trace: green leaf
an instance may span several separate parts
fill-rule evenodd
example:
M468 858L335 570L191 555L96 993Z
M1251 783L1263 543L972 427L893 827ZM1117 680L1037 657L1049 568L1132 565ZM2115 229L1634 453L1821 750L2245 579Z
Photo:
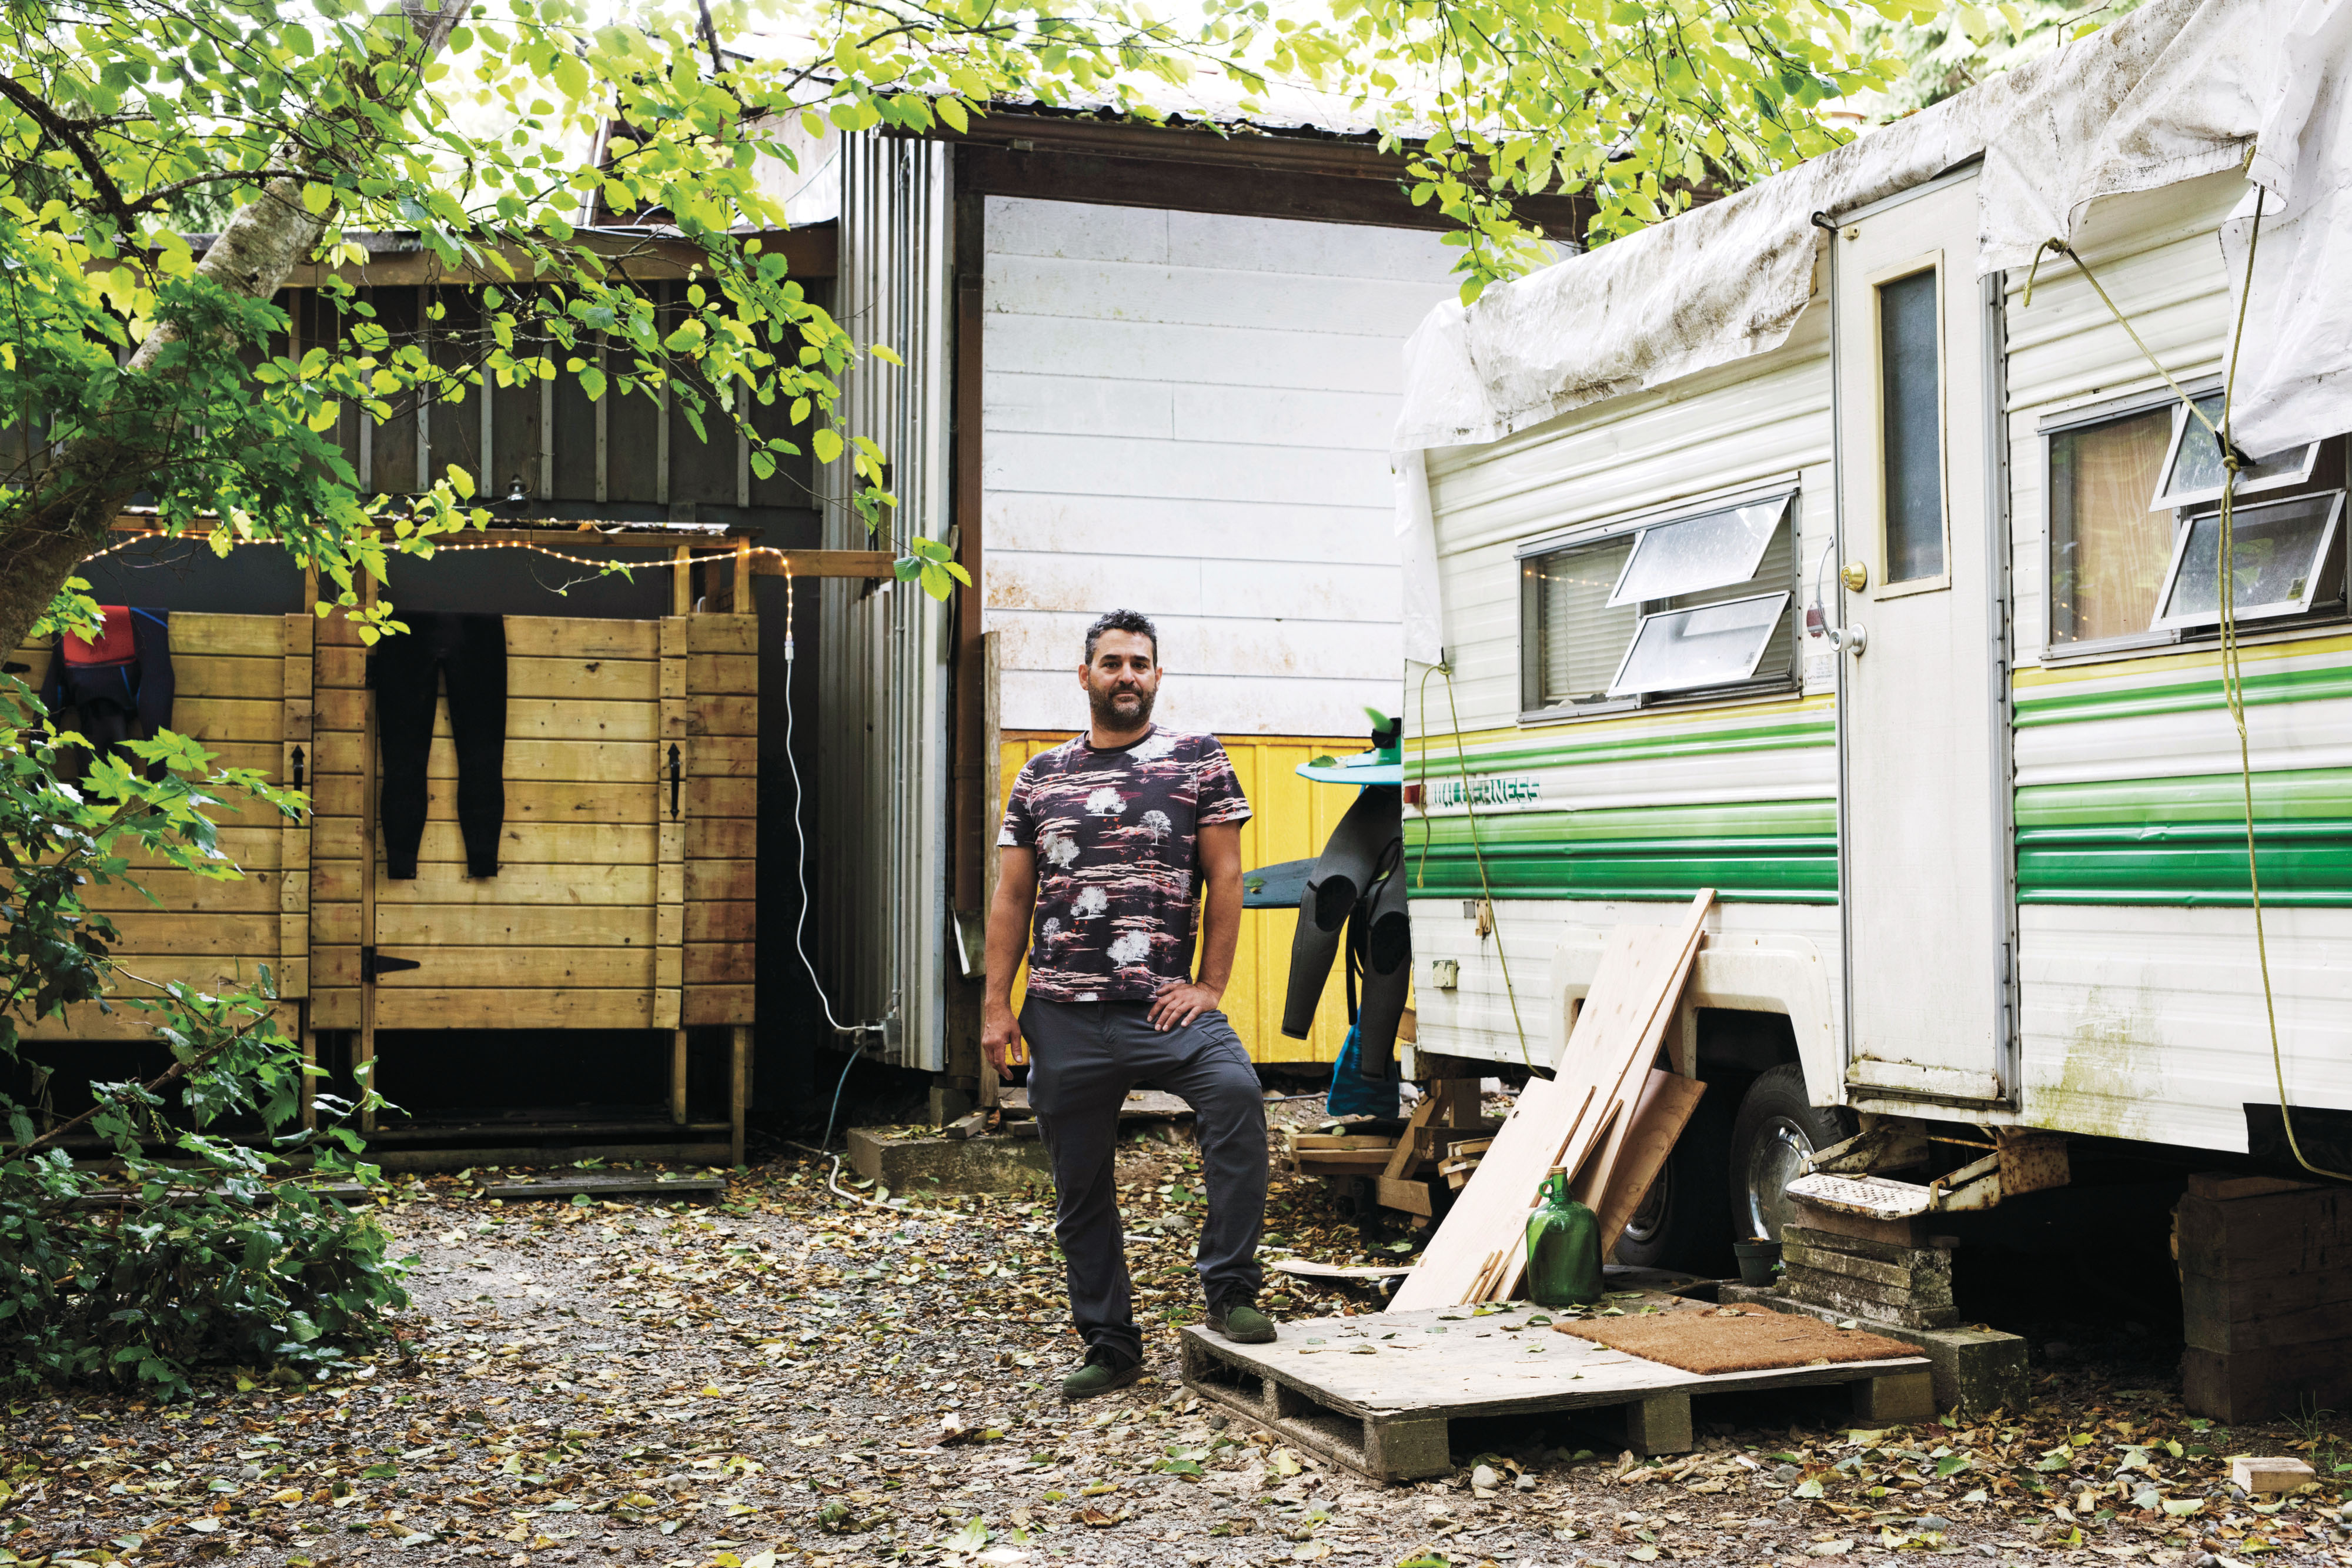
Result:
M1972 1457L1964 1453L1955 1453L1945 1456L1937 1460L1935 1472L1938 1478L1948 1478L1969 1468L1972 1462Z
M832 428L819 428L811 434L811 443L814 455L820 464L831 464L840 456L843 449L842 437Z
M1804 1479L1792 1490L1791 1495L1802 1499L1819 1499L1824 1496L1824 1490L1819 1477Z

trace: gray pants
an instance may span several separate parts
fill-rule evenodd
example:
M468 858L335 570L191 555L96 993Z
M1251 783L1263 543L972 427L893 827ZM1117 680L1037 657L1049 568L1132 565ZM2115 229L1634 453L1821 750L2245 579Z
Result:
M1146 1002L1063 1003L1029 998L1019 1019L1032 1058L1029 1097L1048 1149L1057 1192L1056 1239L1064 1253L1075 1327L1087 1343L1130 1363L1142 1359L1141 1338L1133 1322L1131 1287L1125 1261L1115 1175L1118 1110L1129 1089L1147 1078L1192 1106L1207 1189L1207 1217L1196 1253L1196 1271L1211 1304L1230 1294L1254 1299L1263 1281L1255 1259L1268 1184L1268 1147L1262 1090L1246 1050L1223 1012L1209 1010L1183 1028L1157 1032L1148 1019Z

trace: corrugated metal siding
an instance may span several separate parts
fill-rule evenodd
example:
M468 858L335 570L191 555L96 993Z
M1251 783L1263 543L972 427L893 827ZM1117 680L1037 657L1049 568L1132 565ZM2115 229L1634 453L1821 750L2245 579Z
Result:
M1220 736L1255 813L1242 831L1243 862L1246 870L1317 855L1357 792L1349 787L1316 783L1299 777L1295 769L1318 755L1348 755L1363 749L1361 738ZM1337 967L1318 1005L1313 1032L1305 1041L1288 1038L1280 1031L1296 918L1292 911L1244 910L1233 977L1223 1007L1255 1061L1265 1062L1336 1061L1348 1028L1343 984ZM1069 738L1069 732L1005 737L1000 749L1000 799L1005 799L1024 762ZM1014 980L1015 1007L1025 989L1025 964Z
M1655 908L1615 899L1685 895L1700 884L1799 904L1724 906L1723 919L1752 931L1828 931L1827 956L1834 962L1834 912L1798 906L1834 899L1833 840L1821 830L1834 815L1834 725L1826 696L1790 695L1566 722L1520 724L1520 543L1790 475L1799 477L1798 553L1807 581L1833 529L1826 313L1811 311L1780 351L1736 368L1573 413L1489 446L1432 454L1430 470L1453 693L1444 674L1415 681L1407 706L1408 774L1427 779L1424 812L1408 814L1408 862L1420 887L1446 896L1414 901L1421 1040L1425 1050L1516 1062L1522 1053L1493 938L1479 939L1464 904L1481 893L1452 725L1456 707L1499 931L1530 1048L1540 1057L1551 1048L1554 947L1563 932ZM1426 984L1431 958L1460 962L1459 988L1439 993ZM1765 811L1717 809L1772 801Z
M830 998L843 1024L881 1022L886 1058L898 1065L938 1071L945 1065L948 608L911 587L829 580L823 586L823 777L820 810L818 957ZM850 506L846 458L824 471L827 549L904 548L907 538L947 534L949 337L952 258L950 149L929 141L861 133L843 138L838 318L862 343L888 345L908 368L860 362L843 376L843 434L872 437L888 456L892 494L888 541L875 540Z
M1082 714L1073 680L1087 622L1119 604L1155 617L1172 671L1159 708L1165 723L1224 735L1361 734L1365 705L1393 713L1399 702L1400 598L1386 445L1402 379L1400 345L1430 306L1449 294L1452 252L1430 233L991 196L985 211L984 456L988 528L987 626L1003 636L1002 720L1008 728L1049 730Z

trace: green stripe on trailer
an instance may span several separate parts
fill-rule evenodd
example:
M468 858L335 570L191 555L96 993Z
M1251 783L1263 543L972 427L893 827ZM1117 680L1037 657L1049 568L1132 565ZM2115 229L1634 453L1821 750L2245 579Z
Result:
M1593 736L1580 741L1568 737L1549 745L1469 751L1466 761L1472 777L1506 768L1522 769L1734 754L1760 750L1794 749L1834 746L1834 720L1822 718L1733 729L1684 730L1611 740ZM1443 737L1421 737L1425 748L1404 760L1406 778L1437 779L1460 776L1465 764Z
M1496 895L1541 899L1686 898L1701 887L1715 887L1725 901L1834 904L1836 897L1834 804L1825 800L1483 815L1475 820L1478 852L1474 853L1469 818L1407 819L1404 871L1413 896L1478 897L1490 886Z
M2243 906L2252 904L2245 849L2243 784L2237 775L2202 776L2021 788L2017 793L2017 872L2021 904ZM2306 769L2254 775L2255 852L2265 905L2352 907L2352 769Z
M2026 687L2016 691L2014 724L2021 729L2043 725L2159 716L2227 707L2219 676L2159 685L2079 690ZM2242 681L2243 699L2248 706L2352 696L2352 665L2249 673Z

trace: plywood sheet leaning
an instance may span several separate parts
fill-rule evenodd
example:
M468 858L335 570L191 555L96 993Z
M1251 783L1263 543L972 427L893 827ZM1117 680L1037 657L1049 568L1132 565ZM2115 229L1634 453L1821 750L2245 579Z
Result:
M1571 1184L1571 1197L1594 1211L1604 1262L1612 1260L1621 1235L1654 1181L1707 1087L1704 1082L1654 1068L1649 1071L1630 1113L1619 1119L1608 1140Z
M1681 922L1673 926L1622 925L1612 930L1593 982L1549 1081L1532 1079L1430 1243L1420 1264L1397 1292L1390 1310L1402 1311L1507 1298L1524 1272L1524 1225L1542 1179L1555 1165L1580 1169L1619 1119L1633 1113L1624 1102L1645 1083L1696 954L1714 890L1702 889Z

